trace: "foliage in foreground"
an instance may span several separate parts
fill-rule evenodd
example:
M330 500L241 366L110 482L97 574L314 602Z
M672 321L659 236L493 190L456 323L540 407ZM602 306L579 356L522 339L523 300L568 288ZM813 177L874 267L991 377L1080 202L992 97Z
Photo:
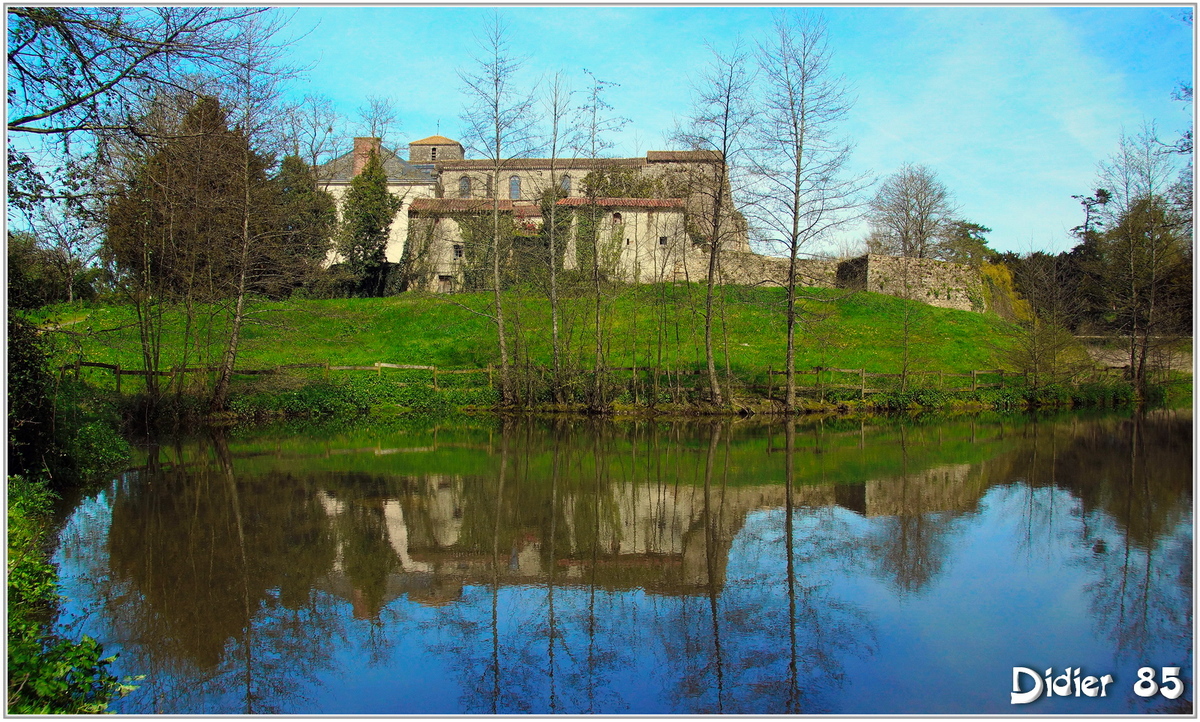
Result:
M7 708L8 714L96 714L104 711L108 703L134 689L107 671L114 657L105 657L100 644L87 636L76 642L51 633L49 626L57 600L55 569L48 560L45 545L50 532L47 523L52 494L43 483L11 475L8 479L8 687Z
M53 532L48 519L54 495L50 488L51 479L60 486L93 476L128 457L128 446L114 431L111 412L83 401L84 390L73 384L59 384L48 369L49 345L36 328L10 315L8 324L9 472L7 487L8 561L7 567L8 659L7 711L11 714L53 713L92 714L104 711L108 703L131 689L106 670L113 658L104 656L101 646L93 639L69 640L51 632L58 601L56 571L47 558Z

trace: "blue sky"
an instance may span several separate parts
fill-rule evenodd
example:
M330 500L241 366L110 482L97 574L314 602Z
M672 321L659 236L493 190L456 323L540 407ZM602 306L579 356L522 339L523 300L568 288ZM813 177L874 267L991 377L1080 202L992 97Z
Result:
M844 75L856 101L843 132L855 142L853 168L882 178L908 162L928 165L955 195L962 217L991 227L990 244L1000 250L1064 250L1073 244L1067 230L1082 221L1078 203L1070 197L1094 187L1097 163L1114 151L1121 131L1136 133L1144 122L1156 122L1163 138L1173 139L1190 124L1192 108L1170 97L1181 81L1191 82L1193 71L1193 27L1179 19L1191 11L1184 7L834 7L820 9L827 20L835 70ZM526 57L522 81L531 85L561 69L579 90L585 86L584 68L616 84L607 97L615 113L630 119L611 154L628 157L666 146L665 137L690 108L693 80L708 59L705 42L724 50L738 37L750 45L765 34L775 8L733 7L510 7L500 9L510 26L513 50ZM396 145L437 133L461 138L462 84L456 71L471 66L476 34L492 12L489 8L377 6L353 7L292 8L292 32L308 33L293 44L294 60L312 67L296 91L326 95L349 117L370 95L392 97L402 118Z

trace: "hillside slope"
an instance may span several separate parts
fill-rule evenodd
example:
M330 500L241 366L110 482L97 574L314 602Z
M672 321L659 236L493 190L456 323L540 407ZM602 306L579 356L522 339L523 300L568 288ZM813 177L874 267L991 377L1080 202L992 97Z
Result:
M436 365L445 368L476 368L498 362L490 293L446 295L407 294L388 298L260 302L243 334L238 368L262 368L281 364L329 361L334 364L368 365L377 362ZM898 372L904 363L906 339L910 370L959 372L1002 366L1014 342L1015 327L993 316L936 308L870 292L849 293L827 289L808 289L803 306L804 322L797 334L797 369L818 365L866 369L871 372ZM604 300L601 320L608 366L659 365L676 369L703 366L703 289L693 283L626 287ZM726 287L715 311L714 335L718 367L751 377L783 366L785 347L784 294L777 288ZM134 316L129 306L72 306L43 310L38 321L71 332L62 356L64 363L79 358L140 369L142 364ZM512 347L526 351L534 363L551 365L549 302L529 293L506 295L506 322L513 336ZM565 300L559 326L568 359L581 369L591 369L594 358L594 300L581 297ZM212 308L205 308L193 324L194 343L185 350L187 365L214 363L222 351L222 321ZM161 368L184 362L183 316L171 314L166 322Z

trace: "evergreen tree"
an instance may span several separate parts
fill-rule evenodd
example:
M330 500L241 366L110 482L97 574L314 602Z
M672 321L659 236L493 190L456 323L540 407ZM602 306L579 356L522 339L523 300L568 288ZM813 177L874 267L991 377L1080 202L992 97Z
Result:
M291 288L303 285L321 268L327 258L336 223L335 202L329 194L317 188L316 177L311 167L297 156L286 156L276 179L280 195L280 212L281 254L289 265L298 273L286 283Z
M199 304L230 299L243 300L247 292L269 293L278 286L279 278L290 271L279 255L279 192L266 176L271 159L254 151L246 132L228 125L228 112L216 98L203 97L190 106L177 126L162 128L163 142L152 144L131 166L127 179L107 207L107 232L102 254L114 268L119 288L133 304L138 322L145 370L158 370L164 363L161 352L166 307L179 304L185 315L180 363L185 365L212 350L199 343L194 324ZM153 403L159 394L156 375L147 376L147 391Z
M377 296L382 294L386 259L385 250L393 217L400 207L400 200L387 191L387 177L378 153L373 152L360 174L353 178L343 204L342 220L337 249L350 276L354 295Z

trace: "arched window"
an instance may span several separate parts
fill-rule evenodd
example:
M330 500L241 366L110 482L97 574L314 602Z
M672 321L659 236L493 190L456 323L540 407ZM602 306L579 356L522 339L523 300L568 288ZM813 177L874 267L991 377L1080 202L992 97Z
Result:
M571 192L571 179L569 175L563 175L560 180L560 187L564 195L569 196Z
M612 216L612 221L613 225L617 225L622 223L622 216L620 212L614 212Z
M510 177L509 182L509 198L515 200L521 198L521 182L518 176L515 175Z
M471 198L471 181L469 177L463 176L459 182L459 198Z

